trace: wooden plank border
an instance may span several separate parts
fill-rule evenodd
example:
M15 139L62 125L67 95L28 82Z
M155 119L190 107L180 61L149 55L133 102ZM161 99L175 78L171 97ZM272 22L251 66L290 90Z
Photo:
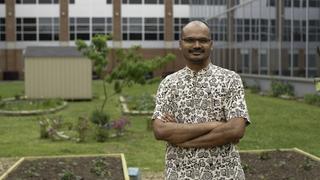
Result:
M64 155L46 156L34 156L22 157L4 173L0 178L0 180L5 180L6 177L14 170L25 160L31 160L44 159L63 158L67 158L86 157L116 157L121 159L121 164L123 172L124 178L126 180L130 180L127 166L124 154L122 153L118 153L120 154L95 154L77 155Z

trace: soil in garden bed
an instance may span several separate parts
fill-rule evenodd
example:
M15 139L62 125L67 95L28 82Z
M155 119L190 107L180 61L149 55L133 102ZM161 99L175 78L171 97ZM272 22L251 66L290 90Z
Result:
M6 180L58 180L106 180L104 179L113 180L124 180L121 158L113 157L74 157L62 158L57 158L28 159L24 160L14 171L10 173Z
M271 152L255 153L240 153L243 168L245 172L246 176L246 180L256 180L260 179L275 180L320 180L320 162L315 161L310 158L298 153L291 151L269 151Z

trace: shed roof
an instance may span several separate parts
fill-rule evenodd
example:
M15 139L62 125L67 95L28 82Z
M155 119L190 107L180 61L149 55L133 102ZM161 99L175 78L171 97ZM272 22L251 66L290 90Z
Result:
M25 57L82 57L81 53L78 51L76 47L64 47L54 46L48 47L40 46L38 47L27 47L25 53Z

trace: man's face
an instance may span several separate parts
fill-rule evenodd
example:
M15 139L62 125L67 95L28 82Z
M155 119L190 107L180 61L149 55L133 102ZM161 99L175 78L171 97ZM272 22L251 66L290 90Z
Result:
M196 23L192 22L190 23L184 27L182 35L182 39L180 41L180 47L182 51L184 57L189 63L194 64L201 64L206 63L209 58L211 49L212 47L212 42L210 38L210 34L209 30L207 26L201 23Z

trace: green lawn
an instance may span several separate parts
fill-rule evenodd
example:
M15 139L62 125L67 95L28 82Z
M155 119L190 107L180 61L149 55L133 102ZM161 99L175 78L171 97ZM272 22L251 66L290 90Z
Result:
M150 118L146 116L130 116L131 124L125 136L118 138L112 138L104 143L99 143L95 142L92 134L87 143L78 143L70 141L53 142L49 140L43 140L39 139L39 128L38 121L41 116L14 117L4 116L0 116L0 157L31 156L45 155L76 154L113 153L124 153L129 166L139 166L142 170L159 171L163 170L164 153L165 143L154 140L152 132L147 130L147 122ZM320 108L299 102L260 96L248 93L246 97L252 123L247 129L246 134L239 144L239 148L243 150L254 149L285 148L297 147L320 157L319 128L320 130ZM92 101L69 102L68 107L64 110L55 114L63 116L65 122L76 122L78 117L82 115L86 116L100 104L101 99L97 98ZM0 82L0 97L8 97L23 93L23 82ZM136 85L124 90L124 94L137 94L143 92L155 93L157 88L157 84L151 84L143 87ZM120 115L120 105L115 95L105 109L115 118ZM101 89L99 82L94 82L94 94L99 95Z

